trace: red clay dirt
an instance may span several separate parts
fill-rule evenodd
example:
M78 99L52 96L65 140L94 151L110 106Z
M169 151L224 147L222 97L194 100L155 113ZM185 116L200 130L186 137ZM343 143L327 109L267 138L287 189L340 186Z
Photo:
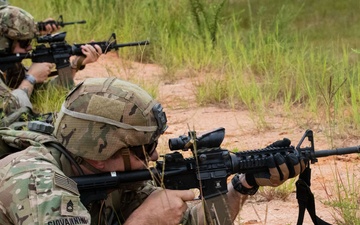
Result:
M167 142L169 138L173 138L187 133L189 129L194 129L199 133L223 126L227 131L222 146L230 150L236 148L240 150L248 150L261 148L277 140L287 137L296 145L306 129L314 129L315 149L329 149L329 141L320 126L308 127L303 126L299 120L310 118L302 118L294 111L294 116L288 116L273 108L266 118L266 123L270 125L265 129L259 127L253 114L246 110L228 108L215 106L201 107L197 105L194 93L194 80L186 76L182 79L171 82L166 82L164 71L161 67L151 64L144 64L132 62L125 62L112 53L102 55L96 63L90 64L76 75L76 83L88 77L102 77L115 76L126 80L148 82L158 85L159 93L157 100L162 103L167 115L169 127L159 142L160 153L168 151ZM335 189L335 174L339 174L345 181L348 174L352 179L359 176L358 154L320 158L318 163L311 165L312 171L312 190L315 196L317 216L332 224L336 224L334 218L335 210L323 203L331 198L335 198L338 193ZM297 201L295 193L291 193L286 201L273 199L268 202L258 194L248 199L239 215L238 219L235 224L251 224L260 225L264 224L275 225L296 224L298 211ZM356 139L346 138L333 140L340 147L344 147L358 145ZM307 213L303 224L313 224Z

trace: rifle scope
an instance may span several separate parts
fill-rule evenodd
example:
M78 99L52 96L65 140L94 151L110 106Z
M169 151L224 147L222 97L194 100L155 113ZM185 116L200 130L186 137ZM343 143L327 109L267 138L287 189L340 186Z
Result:
M48 34L43 36L37 37L37 42L40 43L48 43L63 42L65 41L66 33L67 32L59 32L61 33L57 33L50 35L52 34Z
M195 137L196 147L198 149L205 148L209 148L220 147L221 144L224 138L225 132L225 128L221 127L209 132L205 133L199 137L196 137L196 135L195 131L190 131L188 132L188 136L182 135L177 138L173 138L169 139L169 146L170 150L183 150L185 151L189 149L194 150L194 145L193 141Z

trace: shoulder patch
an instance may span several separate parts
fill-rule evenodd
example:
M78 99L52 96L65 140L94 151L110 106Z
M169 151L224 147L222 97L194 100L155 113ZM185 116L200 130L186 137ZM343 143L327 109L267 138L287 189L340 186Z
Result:
M80 210L79 203L80 205L80 200L78 196L66 195L62 195L61 202L61 215L64 216L75 216L79 214L79 208Z
M67 190L78 196L80 195L78 190L76 182L68 177L65 177L67 176L55 172L54 179L54 184L59 187L63 189Z

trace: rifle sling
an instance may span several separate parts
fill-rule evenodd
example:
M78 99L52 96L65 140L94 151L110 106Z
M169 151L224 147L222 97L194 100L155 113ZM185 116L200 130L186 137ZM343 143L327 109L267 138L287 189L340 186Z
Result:
M315 225L331 225L320 218L316 215L315 206L315 202L313 193L312 193L310 188L311 170L309 166L304 170L304 172L300 174L298 181L296 183L296 195L298 202L299 207L299 211L297 225L302 225L303 223L304 218L305 210L307 210L314 224Z

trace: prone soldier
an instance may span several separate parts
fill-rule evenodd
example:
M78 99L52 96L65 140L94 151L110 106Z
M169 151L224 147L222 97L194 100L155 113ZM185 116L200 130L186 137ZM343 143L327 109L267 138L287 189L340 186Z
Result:
M134 224L158 225L163 224L210 224L212 219L200 203L191 202L195 196L192 190L169 190L155 186L151 181L127 183L109 193L106 199L85 205L81 202L76 184L69 177L116 171L140 170L148 167L148 162L158 160L157 145L159 138L167 128L166 115L161 105L139 86L116 78L88 78L73 89L66 98L55 124L55 129L51 137L51 145L40 144L10 155L0 160L0 224L6 225L11 224ZM231 222L235 219L248 195L255 194L259 186L279 186L289 178L297 176L305 168L296 157L279 155L267 158L268 171L248 174L237 174L228 185L227 200L226 204Z

